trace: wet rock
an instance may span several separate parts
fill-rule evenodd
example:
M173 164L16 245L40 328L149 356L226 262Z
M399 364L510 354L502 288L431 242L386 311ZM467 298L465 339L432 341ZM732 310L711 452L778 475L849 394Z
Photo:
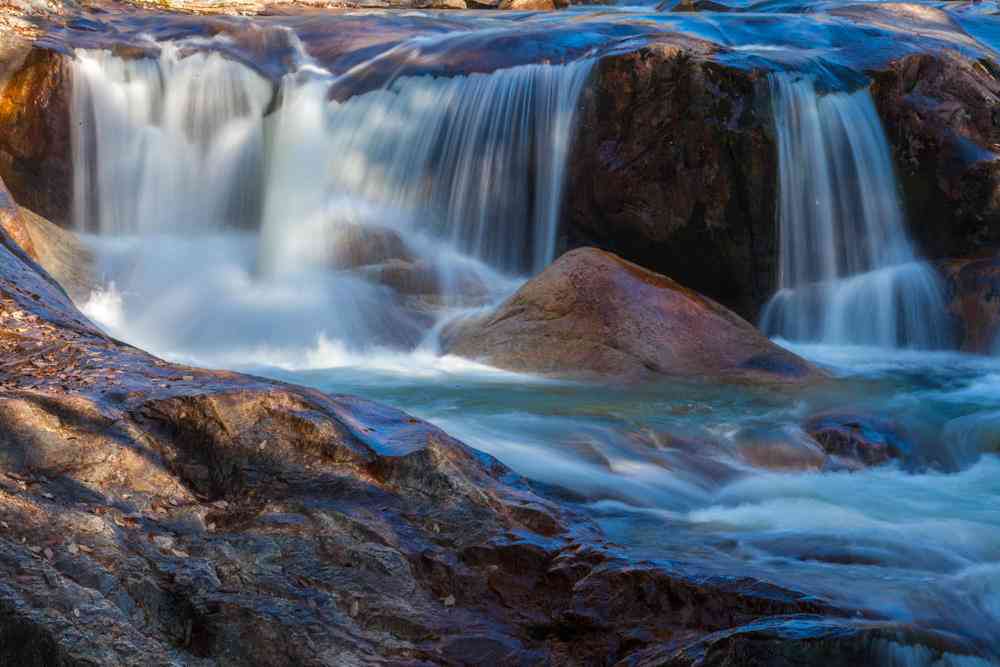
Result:
M1000 245L1000 114L1000 71L990 59L975 60L952 51L914 55L894 62L883 71L874 73L872 92L896 158L911 232L925 254L931 258L970 257Z
M940 263L939 268L944 277L949 311L959 323L960 347L963 351L981 354L989 354L1000 348L1000 254L990 257L948 260Z
M60 225L67 225L71 212L72 190L72 161L70 157L70 76L65 57L53 51L31 47L29 42L13 53L5 53L3 68L7 72L0 84L0 175L19 204Z
M335 269L349 269L380 264L393 260L404 262L411 262L413 257L399 233L387 227L349 223L342 223L334 228L328 242L328 264Z
M675 36L628 53L602 57L581 97L578 128L569 165L563 217L569 246L595 245L672 278L753 320L774 289L776 250L777 153L772 132L766 73L723 66L711 60L715 47L704 42Z
M845 460L867 466L876 466L909 456L912 452L912 446L900 427L888 419L869 415L835 411L812 416L805 423L803 428L829 455Z
M95 260L93 254L80 240L75 233L61 228L28 210L21 207L21 217L30 242L30 254L67 292L77 303L85 300L99 285L94 272Z
M438 270L431 263L420 260L413 262L394 260L382 264L367 266L360 274L368 280L390 287L402 294L413 295L441 294L441 281Z
M436 310L442 307L459 305L470 307L487 303L489 291L485 283L476 272L462 267L444 267L423 259L412 261L393 260L382 264L361 267L358 273L367 280L391 288L401 295L423 299L425 303L415 304L420 309Z
M491 313L451 325L442 335L444 351L512 370L560 376L641 380L664 376L796 383L814 381L825 375L800 358L772 344L751 325L722 306L666 278L600 250L588 248L568 252Z
M818 470L823 468L828 458L822 447L811 437L801 429L790 427L744 427L734 435L737 451L741 458L752 466L775 470Z

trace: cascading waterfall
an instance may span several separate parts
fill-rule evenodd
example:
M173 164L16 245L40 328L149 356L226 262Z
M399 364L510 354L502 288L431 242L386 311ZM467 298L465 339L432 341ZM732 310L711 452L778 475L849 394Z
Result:
M125 60L106 51L78 51L74 62L73 117L75 220L79 230L101 234L146 233L256 226L259 214L264 143L262 116L274 93L272 84L251 70L216 53L183 54L176 45L164 44L159 59L141 58Z
M948 346L950 337L942 292L936 272L918 259L906 233L887 141L868 90L818 95L811 79L780 72L771 76L771 91L779 151L779 290L763 311L761 327L768 334L793 340L898 347L939 348Z
M344 221L416 227L449 240L455 248L507 273L538 272L554 259L564 172L578 97L592 64L586 60L562 66L526 65L484 74L439 78L426 76L401 78L384 87L338 103L326 101L327 80L310 70L287 75L283 87L283 102L276 119L264 226L269 264L272 269L296 265L309 241L327 225Z
M144 346L167 352L197 348L202 360L234 357L261 346L302 349L324 338L359 353L375 345L411 349L433 325L434 314L379 277L386 271L412 271L405 280L437 283L442 304L468 302L463 286L499 294L510 290L513 277L540 270L554 258L563 177L577 99L592 65L586 60L565 65L525 65L489 73L449 77L403 76L341 102L331 100L330 87L353 74L335 77L300 51L296 67L276 83L219 53L167 43L156 58L123 59L107 51L78 51L73 66L75 212L77 229L98 235L105 271L116 280L126 314L116 317ZM406 251L358 266L333 262L347 227L355 241L399 238Z

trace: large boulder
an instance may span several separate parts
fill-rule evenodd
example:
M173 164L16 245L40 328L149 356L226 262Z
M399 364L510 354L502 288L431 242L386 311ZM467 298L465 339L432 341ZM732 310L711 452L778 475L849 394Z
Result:
M29 210L22 208L21 213L22 224L27 236L29 245L26 249L29 255L39 263L67 292L78 303L86 300L99 285L95 272L95 257L89 248L71 231L61 228Z
M952 51L914 55L893 62L885 69L873 74L872 93L894 151L911 231L925 255L933 259L976 256L984 250L1000 248L1000 79L997 63L987 58L976 60Z
M660 273L665 273L753 321L774 289L776 258L777 153L772 129L766 72L726 66L711 60L716 47L697 40L672 36L667 43L656 42L634 51L602 57L581 97L576 136L568 172L563 216L568 245L596 245Z
M799 357L771 343L750 324L721 305L665 277L597 249L585 248L568 252L491 313L451 324L441 335L445 352L480 360L505 369L558 376L644 380L663 376L798 383L820 379L824 374Z
M72 210L72 172L70 118L71 79L66 57L59 53L41 48L32 48L31 43L15 40L15 46L4 49L0 66L0 175L19 204L60 225L68 225Z

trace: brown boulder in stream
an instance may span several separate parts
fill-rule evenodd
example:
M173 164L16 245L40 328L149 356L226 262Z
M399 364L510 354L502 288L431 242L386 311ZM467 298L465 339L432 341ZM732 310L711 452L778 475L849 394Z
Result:
M884 71L874 73L872 92L896 159L911 233L925 255L933 259L972 256L1000 246L1000 80L999 67L990 59L975 60L952 51L913 55L891 63Z
M773 382L808 382L824 377L823 373L802 359L770 342L752 325L719 304L666 278L601 250L586 248L568 252L490 314L452 324L443 334L444 351L472 358L509 370L572 377L646 380L664 376Z

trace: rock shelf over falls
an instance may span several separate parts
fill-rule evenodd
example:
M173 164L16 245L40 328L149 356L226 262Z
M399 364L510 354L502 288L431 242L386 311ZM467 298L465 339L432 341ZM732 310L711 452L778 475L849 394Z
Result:
M1000 290L998 9L989 3L673 2L645 6L548 3L278 3L16 3L0 11L0 542L0 663L235 665L882 665L979 667L1000 661L1000 486Z

